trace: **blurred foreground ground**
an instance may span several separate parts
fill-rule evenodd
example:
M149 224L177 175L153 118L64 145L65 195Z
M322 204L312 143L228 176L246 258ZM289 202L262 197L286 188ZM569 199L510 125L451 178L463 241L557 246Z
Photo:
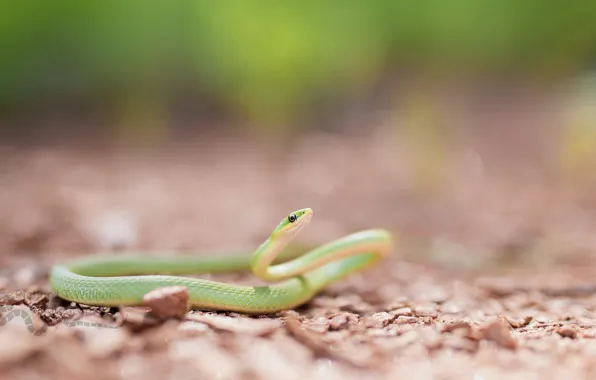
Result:
M582 379L596 376L596 318L596 295L551 294L530 289L560 289L595 282L596 267L592 266L596 251L596 196L560 185L529 164L531 170L508 160L516 160L506 149L496 160L506 171L487 163L470 149L452 156L452 170L440 189L414 181L411 161L389 134L374 132L365 137L309 136L273 150L236 138L210 137L160 150L65 148L2 149L0 199L0 284L4 316L0 330L0 366L10 379L57 377L98 379L113 378L140 379L188 378L223 379L294 379L409 378L424 379L499 378L548 379L553 378ZM233 315L192 312L184 322L151 323L141 311L91 308L60 302L50 294L46 271L56 261L100 250L121 249L224 251L255 248L286 213L301 207L313 207L316 216L299 241L318 244L362 228L385 227L399 236L394 256L385 264L333 286L300 310L254 319ZM92 323L123 323L123 327L66 326L58 322L74 317ZM251 275L212 276L236 283L252 283ZM44 322L54 326L39 337L29 332L27 326L42 326Z

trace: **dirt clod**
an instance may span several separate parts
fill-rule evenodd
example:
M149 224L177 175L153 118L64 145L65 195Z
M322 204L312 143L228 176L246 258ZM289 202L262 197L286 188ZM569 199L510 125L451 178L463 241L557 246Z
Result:
M364 326L371 328L378 328L386 326L398 317L386 312L380 312L364 318Z
M510 349L517 349L517 343L515 339L511 336L511 332L509 323L503 318L496 318L496 319L482 327L479 331L483 338L487 340L492 341L503 347Z
M189 311L189 296L187 287L176 286L171 287L166 287L155 289L145 295L143 299L145 305L150 307L152 313L159 318L163 319L172 318L181 318Z
M329 329L333 331L334 330L339 330L358 322L358 316L352 313L346 312L340 312L331 316L329 322Z
M463 330L469 333L472 329L472 327L469 322L462 321L458 321L460 322L456 322L448 324L447 324L442 328L441 332L443 333L447 333L452 332L458 330Z
M565 338L576 339L578 334L577 330L574 328L570 326L563 326L559 328L555 331L562 337Z
M529 325L533 319L533 317L531 316L527 316L520 320L515 320L511 318L506 318L511 327L518 329L519 328L525 327Z

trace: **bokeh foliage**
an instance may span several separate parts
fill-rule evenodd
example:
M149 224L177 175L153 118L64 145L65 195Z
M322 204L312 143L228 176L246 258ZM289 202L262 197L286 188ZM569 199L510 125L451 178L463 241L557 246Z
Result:
M72 0L40 1L22 1L2 0L0 15L0 105L4 109L23 107L37 99L63 97L100 97L122 104L148 104L147 109L157 110L173 90L181 88L194 91L258 122L285 122L293 120L320 99L354 91L390 70L398 68L437 71L460 70L518 71L549 76L581 70L596 59L596 2L589 0L558 1L554 0L451 0L344 2L303 0L299 2L265 0L249 1L186 1L152 2L139 0L88 2Z

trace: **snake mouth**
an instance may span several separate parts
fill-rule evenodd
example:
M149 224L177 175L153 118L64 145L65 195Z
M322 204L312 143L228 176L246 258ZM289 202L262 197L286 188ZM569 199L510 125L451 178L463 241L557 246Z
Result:
M296 228L301 227L309 223L312 217L313 213L312 211L308 211L300 218L299 219L296 224L292 229Z

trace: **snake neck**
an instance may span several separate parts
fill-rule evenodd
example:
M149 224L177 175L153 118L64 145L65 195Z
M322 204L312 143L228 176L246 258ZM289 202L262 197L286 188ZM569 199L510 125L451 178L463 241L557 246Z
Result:
M291 241L293 239L286 236L284 237L270 237L264 242L261 245L254 253L251 260L251 269L254 275L265 281L277 281L281 279L276 276L273 276L268 269L278 256Z

